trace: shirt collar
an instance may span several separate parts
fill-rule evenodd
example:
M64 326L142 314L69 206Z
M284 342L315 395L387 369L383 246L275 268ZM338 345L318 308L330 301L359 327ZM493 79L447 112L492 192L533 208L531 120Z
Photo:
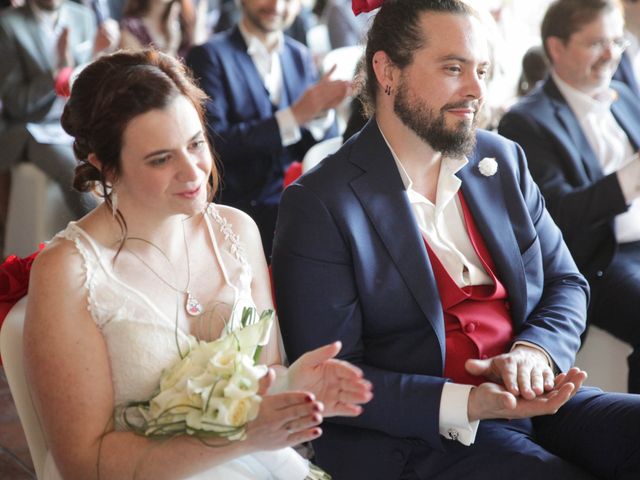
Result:
M466 157L459 158L443 157L438 180L438 190L436 204L441 204L441 201L447 202L450 198L456 194L460 187L461 181L455 174L463 168L469 162ZM378 125L381 134L390 151L398 169L401 178L409 199L410 203L426 203L431 204L431 202L412 188L413 183L410 177L399 158L386 138L384 134Z
M255 35L248 31L245 27L242 20L238 24L239 30L247 46L247 53L252 56L257 55L264 56L268 56L274 53L279 53L282 51L284 44L284 35L281 31L277 32L277 37L275 45L272 50L267 49L266 45Z
M617 93L613 89L609 88L601 93L595 98L590 96L579 90L573 87L564 81L552 69L551 75L558 88L565 99L578 118L591 113L601 113L610 109L611 105L617 97Z

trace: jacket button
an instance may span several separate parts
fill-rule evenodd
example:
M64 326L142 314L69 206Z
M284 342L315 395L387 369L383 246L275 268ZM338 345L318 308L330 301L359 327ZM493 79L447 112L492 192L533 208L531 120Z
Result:
M596 272L596 276L599 278L603 277L604 273L602 270L599 270Z
M472 323L467 324L464 328L466 333L470 333L469 334L474 332L476 328L476 324L472 322Z
M392 453L392 459L396 462L400 463L404 461L404 453L400 450L394 450Z

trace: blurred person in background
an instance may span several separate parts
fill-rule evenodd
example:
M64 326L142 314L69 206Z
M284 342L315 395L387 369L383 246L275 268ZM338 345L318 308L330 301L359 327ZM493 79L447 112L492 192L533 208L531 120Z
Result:
M114 48L118 40L118 31L111 22L98 26L94 13L87 7L68 0L28 0L24 6L4 9L0 14L0 96L2 103L2 113L0 119L0 171L7 172L13 165L25 160L33 163L60 186L69 209L76 217L81 217L97 204L92 194L75 192L71 187L76 162L74 157L70 139L61 129L60 118L65 101L62 95L68 93L69 83L79 68L103 52Z
M121 48L128 49L140 49L146 47L153 47L174 57L184 57L191 46L203 43L208 37L206 29L207 0L199 0L195 6L191 0L128 0L120 23L121 29Z
M250 215L259 226L265 252L269 259L285 171L293 161L301 161L309 148L318 142L338 135L334 109L349 94L350 82L330 79L331 71L319 78L308 48L282 33L290 26L301 7L299 0L241 0L242 13L241 20L234 28L213 36L208 42L191 50L186 59L200 85L210 98L206 106L208 135L221 161L224 180L219 197L219 202L241 209Z

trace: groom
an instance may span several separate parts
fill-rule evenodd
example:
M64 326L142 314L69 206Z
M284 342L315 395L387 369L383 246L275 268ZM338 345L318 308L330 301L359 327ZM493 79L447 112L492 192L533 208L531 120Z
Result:
M522 149L501 137L475 129L474 123L484 99L489 66L486 36L476 13L459 0L392 0L383 4L369 32L365 60L366 75L365 96L374 118L338 152L285 191L280 209L273 255L273 274L285 347L292 360L308 350L338 338L343 342L342 357L360 366L374 386L375 397L359 418L326 421L323 436L314 444L318 463L338 480L369 479L547 479L640 478L640 397L580 388L587 374L572 366L585 324L588 287L575 265L528 172Z

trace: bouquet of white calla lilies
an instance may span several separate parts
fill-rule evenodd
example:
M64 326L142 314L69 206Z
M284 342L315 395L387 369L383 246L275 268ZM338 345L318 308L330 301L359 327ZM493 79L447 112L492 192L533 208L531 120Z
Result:
M193 435L200 438L219 437L235 440L244 439L246 432L246 424L257 417L261 400L258 394L260 379L269 371L266 365L256 365L261 349L268 341L274 316L273 310L267 310L258 317L255 308L244 307L235 330L227 329L219 339L211 342L199 341L190 336L188 350L175 365L162 373L157 393L148 401L129 404L124 411L125 422L133 430L147 436L173 436L183 434ZM127 409L136 407L142 418L142 422L132 422L127 417Z

